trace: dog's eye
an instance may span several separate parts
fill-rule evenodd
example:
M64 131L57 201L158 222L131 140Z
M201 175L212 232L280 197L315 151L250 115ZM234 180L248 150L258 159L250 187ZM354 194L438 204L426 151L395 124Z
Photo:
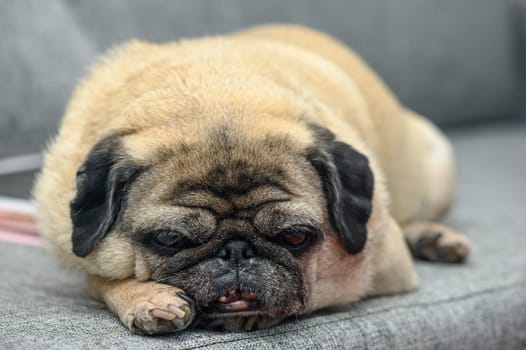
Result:
M161 231L153 233L151 241L152 247L162 255L173 255L178 251L184 249L194 246L194 242L182 234L177 232L167 231Z
M294 246L296 246L300 245L304 242L307 237L305 233L303 232L286 232L282 234L284 235L283 236L288 243Z
M309 228L301 226L296 226L281 230L276 237L279 243L280 243L290 250L294 252L298 252L302 250L308 246L311 241L313 237L311 233Z
M153 238L154 242L162 246L169 246L175 243L180 239L179 235L173 233L173 232L162 231L155 233L155 234Z

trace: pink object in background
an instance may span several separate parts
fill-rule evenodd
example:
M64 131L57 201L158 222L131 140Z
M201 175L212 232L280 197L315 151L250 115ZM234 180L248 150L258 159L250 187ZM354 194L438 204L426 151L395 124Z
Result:
M4 230L0 227L0 241L5 241L13 243L42 247L44 246L44 241L41 236L25 234L21 233L11 232Z
M35 218L35 210L34 206L31 202L23 200L4 197L0 197L0 241L4 241L19 244L35 246L44 246L44 239L38 234Z

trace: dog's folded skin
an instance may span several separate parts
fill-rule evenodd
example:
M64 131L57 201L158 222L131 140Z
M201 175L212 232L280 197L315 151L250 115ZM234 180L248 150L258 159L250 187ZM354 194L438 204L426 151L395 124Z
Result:
M77 89L69 105L58 135L45 157L45 165L33 192L39 205L39 225L53 252L65 263L87 274L89 290L94 297L104 301L132 332L144 334L169 333L193 325L230 330L248 330L269 327L287 316L307 313L323 307L352 302L366 296L411 291L418 283L403 231L407 227L407 240L415 255L431 260L460 261L470 252L468 242L451 229L434 223L449 207L453 194L453 156L448 142L436 128L416 114L402 107L380 80L355 54L332 38L306 28L291 26L267 26L222 36L159 45L135 41L112 50Z

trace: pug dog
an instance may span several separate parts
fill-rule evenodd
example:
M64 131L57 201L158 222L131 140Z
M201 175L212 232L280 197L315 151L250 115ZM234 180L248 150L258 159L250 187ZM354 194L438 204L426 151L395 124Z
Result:
M58 134L48 150L34 193L39 209L39 227L54 254L64 263L86 274L89 293L106 303L131 332L148 335L178 331L192 325L238 332L272 326L288 316L305 314L329 306L349 303L367 296L406 292L418 286L411 255L432 261L459 262L469 256L469 243L465 237L437 222L451 205L454 192L454 161L450 143L432 124L400 104L378 76L354 52L328 35L300 26L274 25L254 28L228 35L161 44L133 41L111 50L77 88L69 104Z

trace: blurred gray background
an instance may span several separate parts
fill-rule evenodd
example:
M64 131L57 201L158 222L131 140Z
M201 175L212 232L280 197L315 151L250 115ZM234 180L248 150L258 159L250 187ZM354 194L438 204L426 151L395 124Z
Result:
M327 1L275 0L256 1L236 0L176 0L172 1L112 0L18 0L0 2L0 175L3 167L9 169L12 163L2 163L2 159L39 152L56 131L65 106L73 88L96 57L115 44L133 38L159 42L210 34L223 33L259 23L284 22L304 24L329 33L350 45L376 70L404 103L444 127L449 128L498 120L519 120L524 106L524 77L526 0L331 0ZM31 171L14 173L10 170L0 177L0 195L27 196L33 176ZM28 168L36 162L30 158Z

